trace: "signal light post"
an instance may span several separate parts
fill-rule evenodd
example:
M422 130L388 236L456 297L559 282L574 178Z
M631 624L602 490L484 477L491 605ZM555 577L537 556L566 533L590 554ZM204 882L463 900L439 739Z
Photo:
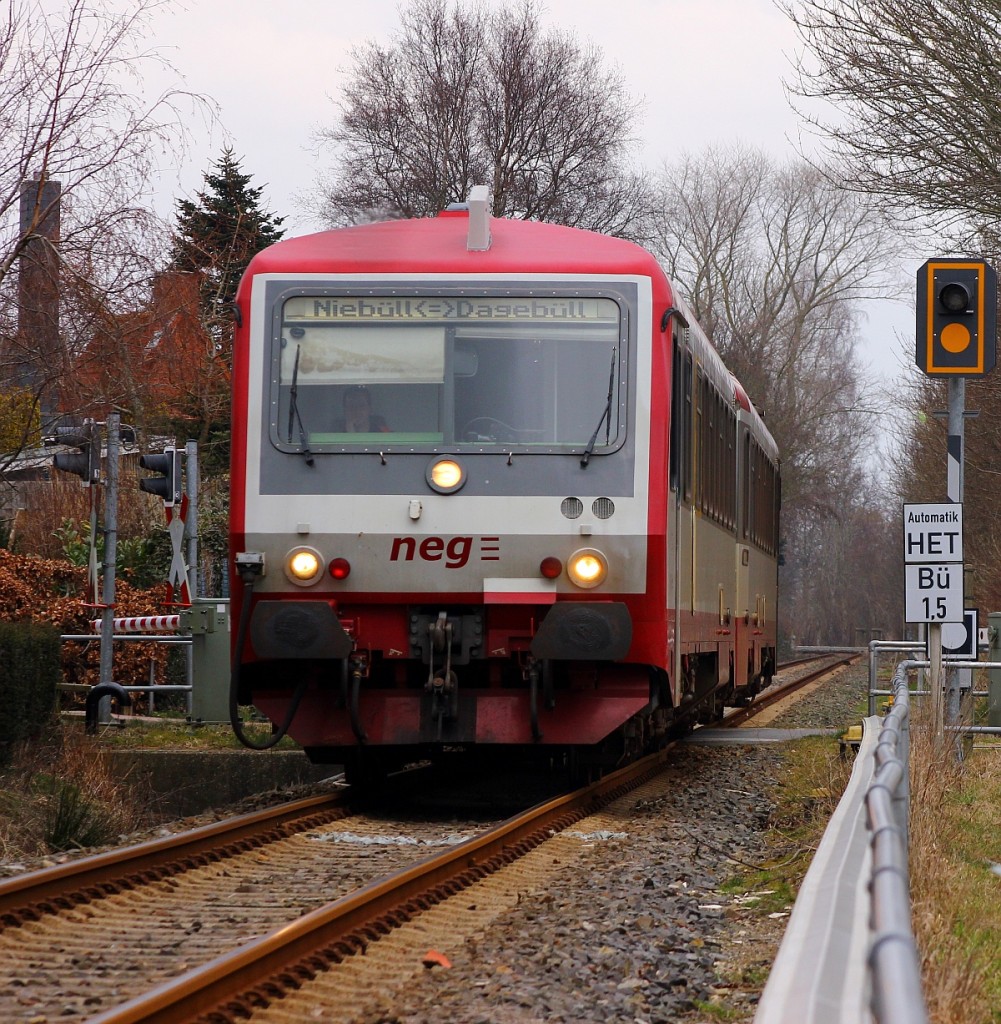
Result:
M158 476L140 478L139 485L141 490L159 497L163 500L165 507L171 507L182 501L183 492L180 453L176 448L166 448L162 453L142 455L139 460L140 467L155 472Z
M944 258L926 261L917 274L917 313L916 364L927 375L958 377L987 374L994 368L996 359L997 278L993 267L983 261Z
M919 370L930 376L948 378L947 500L961 506L964 491L965 383L966 376L982 376L994 369L996 360L997 277L993 267L984 260L941 257L927 261L917 272L916 334L915 360ZM930 673L935 737L941 741L944 737L943 707L940 677L942 661L942 621L963 621L961 608L959 617L928 617L912 620L928 622ZM953 670L949 690L949 719L958 721L959 695Z
M184 558L183 544L186 533L186 522L189 504L182 482L182 452L176 448L166 448L162 453L146 454L140 457L139 463L142 468L155 472L158 476L139 478L140 490L161 497L164 505L172 547L172 556L168 584L168 603L184 607L191 606L191 595L194 591L193 580L189 581L189 569ZM176 593L181 600L173 601ZM192 451L191 458L193 464L195 455Z
M130 701L125 690L113 681L113 622L116 590L117 512L119 469L120 419L119 413L109 413L105 424L107 432L107 473L105 481L104 556L102 571L102 594L98 599L96 555L98 488L101 482L102 440L101 425L88 417L81 426L57 426L55 436L57 443L77 448L77 452L60 452L53 457L53 464L56 469L76 475L90 488L91 522L91 549L90 582L93 589L93 607L101 609L100 664L99 685L93 688L88 699L88 725L110 723L111 696L126 704ZM91 700L96 701L96 709L91 708ZM92 709L97 723L91 721Z

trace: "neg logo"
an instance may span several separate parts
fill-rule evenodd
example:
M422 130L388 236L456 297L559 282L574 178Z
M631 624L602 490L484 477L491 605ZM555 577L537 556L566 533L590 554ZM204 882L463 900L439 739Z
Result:
M450 569L461 568L467 565L476 545L480 561L495 561L500 559L499 537L467 537L460 536L447 539L441 537L429 536L419 540L414 537L393 537L390 555L391 562L403 561L410 562L418 559L428 562L444 561L445 567Z

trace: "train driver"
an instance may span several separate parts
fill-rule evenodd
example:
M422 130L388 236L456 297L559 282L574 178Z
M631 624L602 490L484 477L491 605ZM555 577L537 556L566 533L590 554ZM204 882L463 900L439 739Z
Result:
M343 419L335 423L335 432L388 432L390 428L383 417L372 412L371 396L366 386L356 385L346 389L343 396Z

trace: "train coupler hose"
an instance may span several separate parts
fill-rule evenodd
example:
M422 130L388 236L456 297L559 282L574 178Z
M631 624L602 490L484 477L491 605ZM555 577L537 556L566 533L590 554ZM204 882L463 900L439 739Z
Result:
M254 586L258 578L263 574L264 556L254 551L237 555L236 563L244 588L235 648L230 668L229 707L230 722L234 733L243 746L253 750L263 751L274 747L286 735L305 693L307 682L305 676L301 679L292 695L284 720L267 740L259 743L247 735L239 715L238 697L240 687L241 661L250 620Z
M365 672L365 662L359 658L352 658L350 664L350 679L349 712L352 731L359 743L366 743L368 738L361 721L360 712L360 692L361 680Z

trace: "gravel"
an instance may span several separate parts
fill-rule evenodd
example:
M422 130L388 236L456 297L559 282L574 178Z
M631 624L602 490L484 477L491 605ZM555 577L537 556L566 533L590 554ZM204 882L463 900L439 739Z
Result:
M452 966L426 968L403 990L355 1017L357 1024L539 1024L551 1022L649 1024L664 1022L751 1021L791 907L779 905L768 891L728 891L725 882L756 867L788 856L789 840L770 826L785 744L729 746L683 744L675 749L662 780L624 798L616 827L575 826L583 849L573 866L559 881L527 896L483 933L439 950ZM846 670L769 723L769 728L839 730L858 722L867 682L865 664ZM188 827L221 816L210 813L182 824ZM5 865L0 875L38 865ZM275 793L257 798L257 803L272 802ZM156 831L175 831L179 821Z
M658 793L627 796L628 824L608 834L585 837L588 846L571 875L524 900L484 934L444 952L453 967L426 969L408 989L392 999L392 1009L357 1016L358 1024L534 1024L540 1022L655 1024L672 1021L751 1021L791 907L774 907L767 892L728 892L722 886L737 874L787 855L788 840L768 828L784 745L714 747L683 744L676 749ZM770 725L780 728L844 728L858 721L857 705L865 691L865 666L845 671Z

